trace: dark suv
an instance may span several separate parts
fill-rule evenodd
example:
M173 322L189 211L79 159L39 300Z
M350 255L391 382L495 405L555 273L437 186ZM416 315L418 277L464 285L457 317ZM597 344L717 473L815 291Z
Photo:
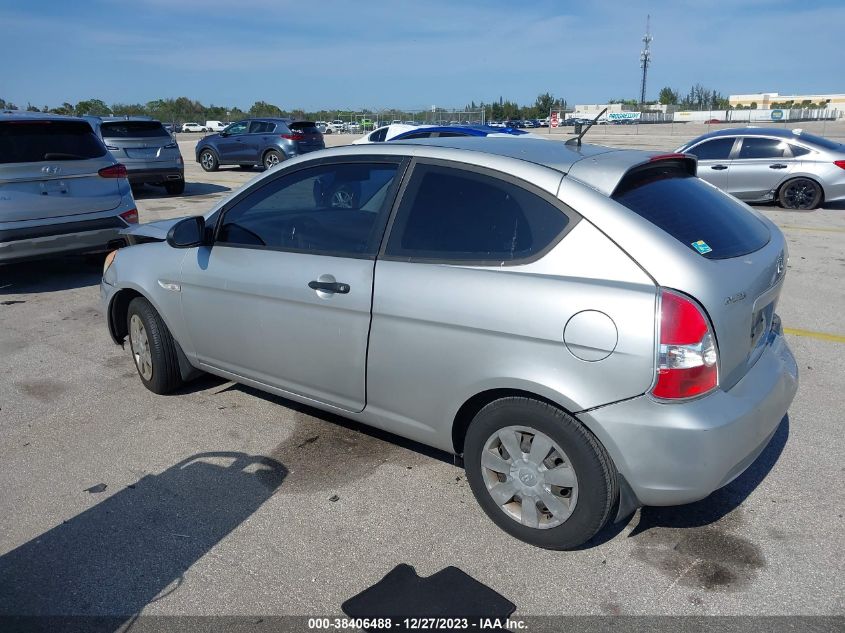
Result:
M263 165L269 169L288 158L325 148L323 137L314 122L279 118L262 118L239 121L228 126L219 133L207 136L200 140L196 147L196 159L205 171L214 171L221 165L239 165L243 168L250 168L256 165Z
M184 173L184 163L177 143L161 122L144 117L102 117L86 116L85 118L103 141L114 157L126 166L130 183L134 185L150 184L164 186L168 194L179 195L183 193L185 188Z

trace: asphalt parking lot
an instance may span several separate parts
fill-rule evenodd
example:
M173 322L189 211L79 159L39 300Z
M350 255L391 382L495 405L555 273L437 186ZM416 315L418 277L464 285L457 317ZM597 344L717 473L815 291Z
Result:
M141 385L129 355L109 339L98 297L102 258L68 258L0 267L0 568L0 611L18 603L27 612L106 614L340 615L342 602L375 583L398 564L411 564L422 577L454 565L516 604L516 615L839 615L845 610L842 580L845 575L843 424L845 328L845 204L804 212L758 207L784 230L791 248L788 274L779 310L801 373L800 392L769 447L744 475L706 500L688 506L639 510L629 521L611 526L579 551L553 552L537 549L506 536L480 511L462 473L448 456L217 378L203 378L173 396L154 396ZM141 222L200 213L260 172L229 168L205 174L193 159L197 135L179 135L188 183L183 197L169 197L156 187L139 190L136 196ZM674 149L685 138L645 127L639 134L591 130L589 141L626 147ZM328 145L350 142L353 136L328 136ZM845 124L826 135L845 140Z

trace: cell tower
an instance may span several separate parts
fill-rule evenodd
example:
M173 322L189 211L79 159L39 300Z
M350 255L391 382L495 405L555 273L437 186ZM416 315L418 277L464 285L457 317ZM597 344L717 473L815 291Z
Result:
M644 46L640 56L640 66L642 69L642 75L640 97L640 105L644 104L646 96L646 87L648 67L651 61L650 43L654 39L650 33L650 13L647 17L647 25L646 32L642 39Z

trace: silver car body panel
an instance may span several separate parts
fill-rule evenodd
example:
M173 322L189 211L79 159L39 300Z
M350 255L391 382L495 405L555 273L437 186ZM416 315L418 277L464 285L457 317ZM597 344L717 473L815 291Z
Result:
M393 432L447 451L455 451L452 425L461 406L477 394L500 389L536 394L577 415L607 448L617 467L644 504L674 504L700 499L741 472L763 447L790 404L797 387L797 371L773 313L782 284L786 242L776 227L757 213L772 234L767 245L748 256L709 261L607 196L629 168L647 161L654 153L622 152L586 145L579 149L539 140L457 138L337 148L294 159L252 180L255 186L304 162L377 155L445 161L502 172L548 192L582 216L560 242L534 262L504 266L481 266L342 258L215 246L178 250L160 241L122 249L102 284L103 300L109 311L118 292L128 288L146 296L162 316L190 362L213 373ZM718 390L693 401L662 403L647 395L655 377L655 319L659 286L678 289L698 299L713 324L720 354ZM368 291L323 299L308 290L306 281L324 273ZM162 239L172 221L127 229L134 238ZM592 343L590 327L611 321L616 331L616 342ZM193 287L214 284L212 298L192 302ZM568 324L590 313L569 341ZM221 202L205 216L211 223L231 199ZM765 326L753 340L755 317L762 315ZM744 300L725 301L744 291Z

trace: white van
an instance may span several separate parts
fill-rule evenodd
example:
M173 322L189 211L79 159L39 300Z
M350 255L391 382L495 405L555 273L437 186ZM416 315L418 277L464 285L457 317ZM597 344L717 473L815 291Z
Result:
M205 124L206 131L219 132L223 130L227 126L222 121L208 120Z

